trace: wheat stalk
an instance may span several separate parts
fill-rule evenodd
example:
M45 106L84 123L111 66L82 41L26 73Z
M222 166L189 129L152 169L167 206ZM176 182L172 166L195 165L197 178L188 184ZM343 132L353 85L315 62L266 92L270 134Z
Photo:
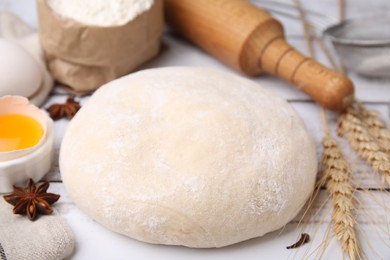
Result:
M368 162L372 167L375 172L381 172L385 181L390 185L390 155L383 151L381 146L377 140L370 133L364 122L359 118L360 113L352 106L347 109L347 111L340 116L338 124L338 132L339 136L343 136L348 133L348 140L352 148L357 152L360 157Z
M322 143L324 148L323 153L323 164L324 168L322 178L318 181L321 183L326 179L326 188L332 198L332 203L333 209L332 214L333 230L336 237L341 243L342 251L348 254L351 260L354 260L359 257L360 259L361 249L355 229L357 222L352 212L354 208L354 189L350 181L352 173L347 162L343 157L342 152L335 140L330 137L330 130L327 123L324 109L321 107L321 115L322 121L325 131L325 135ZM295 0L296 5L300 13L301 19L304 27L305 37L309 52L313 58L313 47L309 37L311 32L316 36L312 26L307 21L299 0ZM332 64L336 65L318 36L314 38L321 43L320 46L322 48Z
M328 180L326 188L331 195L333 207L332 220L334 224L334 232L336 236L341 242L343 252L348 252L350 259L361 258L362 251L354 227L358 224L352 213L355 203L353 194L354 190L350 182L351 172L349 165L343 158L342 153L335 140L330 137L329 130L323 109L321 109L324 128L325 128L325 136L323 140L324 152L323 163L325 167L321 181ZM361 157L366 159L371 165L374 171L383 173L383 177L390 186L390 132L375 112L367 110L363 105L358 103L359 111L349 109L349 111L340 117L338 130L340 135L342 135L349 131L348 139L358 152ZM336 69L336 65L323 41L316 35L312 26L307 26L323 51L334 69ZM345 0L339 0L339 9L340 21L345 20L346 6ZM340 62L339 71L344 73L344 66ZM301 15L303 21L305 24L305 19ZM306 39L307 44L311 43ZM383 152L387 150L387 154Z
M300 0L294 0L296 6L300 16L301 21L302 21L304 36L305 40L310 56L310 57L314 58L314 51L312 43L310 33L311 35L311 29L310 25L307 20L305 12L302 7L301 2Z
M332 214L333 229L336 237L341 242L342 250L349 255L350 259L352 260L360 258L361 248L355 229L357 222L353 213L355 201L354 198L354 188L351 184L350 180L352 173L349 165L343 157L342 153L336 141L327 134L326 134L322 142L324 148L323 155L324 175L327 179L326 189L330 194L332 198L333 211Z
M390 154L390 133L389 129L386 128L386 124L380 118L378 113L373 111L367 110L367 109L362 102L358 102L357 103L359 110L359 116L361 120L365 125L368 129L371 136L375 138L380 147L387 153Z
M339 18L340 22L343 22L345 20L346 12L346 5L345 0L339 0Z

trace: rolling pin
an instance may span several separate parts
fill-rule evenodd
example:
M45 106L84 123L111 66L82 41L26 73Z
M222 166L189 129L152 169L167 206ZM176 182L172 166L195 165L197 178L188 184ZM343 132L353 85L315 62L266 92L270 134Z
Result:
M255 76L265 72L276 75L292 84L326 108L337 111L343 111L354 100L354 88L352 83L345 75L326 68L312 59L304 56L287 43L284 36L284 30L280 22L275 19L271 15L245 0L164 0L166 19L169 25L190 40L231 67L249 76Z

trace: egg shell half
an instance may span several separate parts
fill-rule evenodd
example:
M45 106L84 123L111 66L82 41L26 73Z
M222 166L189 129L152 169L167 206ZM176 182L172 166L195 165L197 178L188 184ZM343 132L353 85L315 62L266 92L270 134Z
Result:
M42 144L46 137L47 129L47 117L40 109L33 105L29 103L29 102L26 98L18 96L7 96L0 98L0 115L13 114L19 114L31 117L33 118L42 126L44 133L42 137L38 143L34 146L29 148L7 152L0 152L0 162L12 160L26 155L32 152L38 148Z

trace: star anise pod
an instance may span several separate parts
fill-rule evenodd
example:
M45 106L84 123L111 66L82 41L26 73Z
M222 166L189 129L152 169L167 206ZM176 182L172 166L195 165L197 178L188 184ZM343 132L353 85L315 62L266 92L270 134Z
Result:
M34 183L32 179L30 179L27 187L25 188L14 186L14 192L8 195L5 195L4 198L6 201L14 206L13 213L23 215L27 214L28 218L32 221L35 220L38 214L42 214L47 215L53 212L51 205L57 201L60 197L60 195L50 193L46 193L49 186L49 182L45 182L37 187Z
M66 104L52 104L47 110L49 113L50 117L54 120L58 120L65 117L70 120L72 119L81 107L79 103L80 102L74 101L74 97L70 97L66 100Z

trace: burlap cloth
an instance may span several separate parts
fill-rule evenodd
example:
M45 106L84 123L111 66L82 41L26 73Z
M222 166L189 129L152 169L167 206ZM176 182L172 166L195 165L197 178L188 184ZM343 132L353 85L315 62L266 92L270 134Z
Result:
M56 211L51 215L40 216L37 220L33 221L28 220L27 216L13 215L12 210L13 206L9 204L0 195L0 260L43 260L64 259L70 256L73 251L75 244L73 234L68 226Z

